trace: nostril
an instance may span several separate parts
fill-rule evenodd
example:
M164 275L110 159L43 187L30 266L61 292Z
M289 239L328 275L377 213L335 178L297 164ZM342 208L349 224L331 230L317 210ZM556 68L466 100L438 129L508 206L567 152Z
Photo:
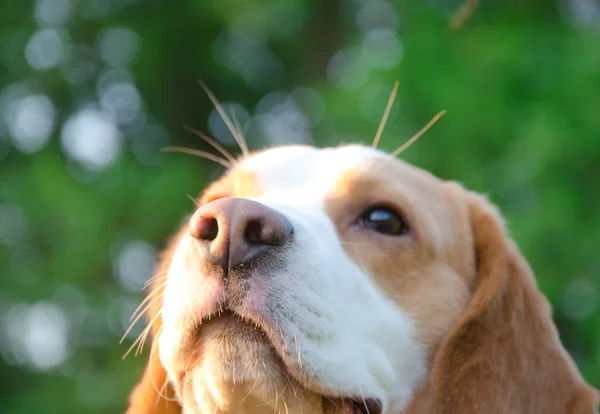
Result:
M291 225L285 219L281 219L278 217L261 217L247 222L244 235L245 241L250 244L260 244L276 246L282 245L291 237L292 231Z
M254 244L264 243L263 236L263 226L260 220L252 220L247 223L244 236L246 241L249 243Z
M217 238L219 230L218 222L215 218L211 217L204 217L206 218L201 218L196 222L194 226L190 228L190 232L191 236L198 240L212 241Z

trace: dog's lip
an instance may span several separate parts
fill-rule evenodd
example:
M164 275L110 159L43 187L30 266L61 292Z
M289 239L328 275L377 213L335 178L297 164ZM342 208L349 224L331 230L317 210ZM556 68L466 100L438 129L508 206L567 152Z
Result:
M280 359L282 363L282 367L300 384L307 389L322 395L324 401L328 401L334 405L334 412L337 414L381 414L382 410L382 406L381 401L377 398L370 398L362 396L356 396L340 395L332 390L328 390L314 385L303 372L290 363L290 355L284 343L283 338L273 332L276 331L258 318L249 317L229 308L223 307L217 311L201 318L200 326L216 318L222 317L235 318L240 322L250 325L262 332L265 339L272 348L276 357Z

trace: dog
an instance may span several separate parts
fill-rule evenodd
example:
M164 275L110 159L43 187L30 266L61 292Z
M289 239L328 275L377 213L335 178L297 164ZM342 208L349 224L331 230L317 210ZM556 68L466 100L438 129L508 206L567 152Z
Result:
M147 301L153 345L143 376L131 394L128 413L250 413L468 414L473 413L596 414L599 400L597 390L586 383L560 341L547 300L538 289L531 268L507 233L500 212L484 197L455 182L445 181L379 150L361 145L320 148L292 145L263 150L241 158L197 198L197 208L164 249Z

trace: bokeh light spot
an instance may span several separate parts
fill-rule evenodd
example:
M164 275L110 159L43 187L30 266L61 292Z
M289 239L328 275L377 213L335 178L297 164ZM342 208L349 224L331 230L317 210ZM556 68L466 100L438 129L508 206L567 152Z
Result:
M35 7L34 14L39 25L43 26L47 25L51 26L64 24L69 18L72 10L72 4L70 0L38 0Z
M131 147L138 160L143 164L149 166L154 166L163 163L166 159L166 153L160 151L161 149L167 147L171 141L168 133L162 126L150 124L151 125L147 125L132 137Z
M397 28L398 20L397 12L389 2L376 0L366 2L359 10L356 15L356 23L358 28L362 31L368 32L374 29L382 28L386 28L394 30Z
M55 29L48 28L36 31L31 37L26 46L25 51L26 58L31 67L37 70L48 70L58 65L63 59L65 55L66 43L66 37Z
M96 109L83 109L72 116L64 125L61 135L63 148L66 154L90 170L95 171L103 170L113 164L116 160L120 153L122 144L120 131L108 115L103 112Z
M70 353L68 342L69 324L63 311L55 304L51 302L41 302L32 306L22 304L13 306L4 317L5 333L9 338L12 353L16 361L29 365L32 369L47 370L57 367L67 359Z
M111 27L102 32L98 40L98 45L99 53L103 61L110 66L115 67L126 67L136 58L140 45L140 39L136 32L127 27Z
M284 72L284 68L282 63L272 51L267 47L265 43L240 30L229 30L220 36L213 45L213 53L216 59L221 65L241 74L249 85L256 88L266 88L277 84L283 78Z
M124 82L111 84L103 91L99 97L101 108L115 119L118 124L128 125L135 121L140 114L142 105L141 98L137 89L132 83Z
M326 103L321 93L311 88L298 88L291 93L290 97L294 102L309 118L313 126L321 122L325 116L326 112Z
M396 66L400 63L403 51L402 45L395 32L387 29L375 29L366 33L363 39L361 47L361 54L364 62L371 67L381 69L390 69Z
M327 70L329 80L336 86L348 90L353 90L363 85L368 80L368 70L367 65L360 53L352 49L344 49L339 51L330 59Z
M274 93L268 95L262 99L257 106L256 120L262 137L266 142L267 145L283 145L292 143L299 144L308 144L312 142L312 137L310 132L311 122L309 118L300 108L293 98L279 93Z
M155 247L148 243L142 240L133 240L123 245L117 257L114 266L114 270L118 280L123 287L128 290L134 292L141 292L146 281L152 276L157 253Z
M7 103L3 109L3 114L8 127L13 143L17 149L25 153L32 153L40 150L46 146L50 138L55 122L55 108L51 100L46 95L30 95Z

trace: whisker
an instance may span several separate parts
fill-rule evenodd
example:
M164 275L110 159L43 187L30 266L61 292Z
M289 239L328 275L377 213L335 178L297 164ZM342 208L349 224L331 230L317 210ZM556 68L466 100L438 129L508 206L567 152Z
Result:
M224 109L214 94L202 80L199 80L199 83L221 116L224 122L238 144L244 155L248 155L249 152L245 142L239 137L239 132L232 123L231 120L226 113Z
M292 390L295 396L299 395L298 394L298 389L294 387L290 378L288 374L283 370L279 371L281 372ZM287 388L287 385L286 386Z
M128 349L123 356L122 359L125 359L133 349L137 346L140 339L142 335L143 334L145 333L149 326L148 325L136 339Z
M200 205L196 199L190 195L188 194L187 196L194 204L198 209L200 206Z
M198 136L224 156L226 159L232 163L235 163L236 161L235 157L215 140L210 137L206 134L194 128L189 126L185 126L186 130Z
M160 390L161 392L161 393L165 390L166 390L169 380L169 378L167 377L165 377L165 381L164 379L163 384Z
M138 344L136 351L134 355L136 356L141 354L143 350L144 345L152 329L148 329L142 336L140 341ZM156 315L152 320L150 324L148 325L151 327L153 326L157 319L158 315ZM162 296L159 297L162 298Z
M241 142L243 142L244 146L244 148L242 148L242 152L246 155L250 152L247 145L247 141L242 129L240 123L239 123L234 111L231 108L231 113L233 120L233 122L239 135Z
M379 142L386 124L387 120L395 99L399 85L399 81L395 81L393 88L387 103L386 108L382 117L372 144L372 148L377 148Z
M161 276L163 276L157 274L147 279L142 288L142 290L146 289L149 286L154 282Z
M363 399L363 404L367 412L367 414L370 414L370 411L367 404L365 399L364 396L361 396L362 401Z
M231 362L231 368L232 380L232 384L235 384L236 382L235 378L236 370L236 364L233 362ZM231 348L232 348L230 343L227 342L225 345L227 346L227 350L228 358L229 361L233 361L231 356L232 352Z
M248 398L254 389L258 382L259 378L257 377L253 385L245 396L245 397L240 400L240 405Z
M282 338L283 347L286 353L288 353L289 352L287 344L287 342L285 339L285 337L281 328L276 324L276 326L275 328L279 331L280 337L281 338Z
M401 153L407 148L409 147L417 140L435 124L442 116L446 114L447 110L443 110L438 113L422 128L417 133L401 146L391 154L395 157Z
M160 293L159 289L163 287L166 283L166 281L165 281L159 285L157 285L155 289L147 295L144 299L138 306L133 313L129 320L130 321L135 318L135 316L142 306L148 302L152 297L158 293Z
M136 317L131 322L129 327L124 334L120 341L121 344L142 316L144 316L146 310L147 310L155 303L160 299L162 298L162 294L155 297L145 305Z
M165 276L168 273L169 269L162 271L151 277L144 283L143 288L144 289L148 288L152 283L156 281L160 278Z
M122 358L125 359L130 352L137 346L142 339L142 337L146 337L150 331L154 323L157 319L162 313L162 310L158 312L157 313L147 326L133 343L127 351L123 356Z
M154 406L154 412L156 412L157 407L160 400L162 397L164 400L163 393L165 391L169 381L168 377L165 377L165 379L161 388L157 392L157 393ZM154 383L153 379L150 380ZM150 373L150 374L152 378L152 373Z
M294 333L294 341L296 345L296 349L298 358L298 362L300 366L301 369L302 367L302 362L300 349L298 339L297 341L297 337Z
M337 403L328 396L324 396L326 399L336 407L337 407Z
M279 392L276 386L275 388L275 394L274 409L274 413L278 412L277 411L279 400Z
M225 159L210 153L203 151L195 149L183 147L166 147L161 149L162 152L174 152L183 153L200 157L217 163L227 168L231 168L232 164Z
M138 339L138 342L134 356L140 355L141 354L143 350L143 346L147 338L151 331L151 329L147 329L142 332L142 333Z
M450 21L450 27L456 30L462 28L467 20L471 17L474 11L478 4L478 0L466 0L459 8L452 17Z
M288 387L290 384L289 380L288 382L284 384L283 389L281 391L281 395L284 396L286 391L287 391Z

